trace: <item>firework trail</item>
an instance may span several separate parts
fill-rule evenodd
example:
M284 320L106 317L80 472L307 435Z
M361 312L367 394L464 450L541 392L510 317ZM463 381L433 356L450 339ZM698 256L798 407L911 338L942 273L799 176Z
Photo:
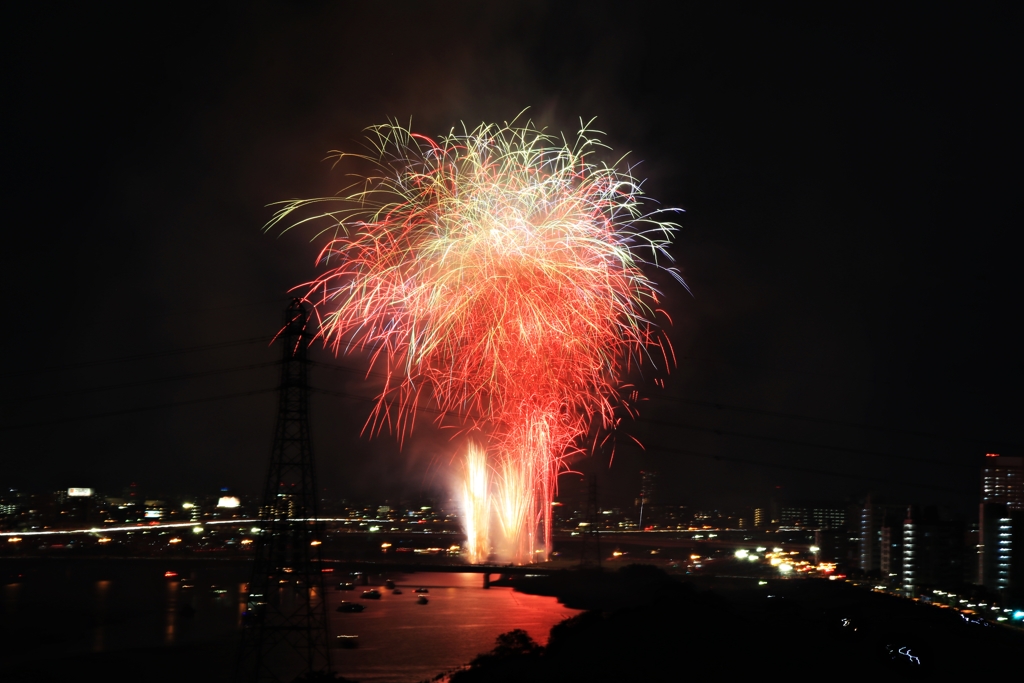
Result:
M532 425L526 425L523 430L528 436L519 448L507 449L499 453L496 467L498 474L496 500L498 522L501 528L504 545L500 549L500 555L521 563L532 555L536 525L537 484L539 480L537 470L538 460L546 460L551 453L545 444L530 443L529 434L535 431Z
M463 527L467 537L466 554L471 563L478 564L486 561L490 551L489 528L491 510L490 505L489 476L485 450L472 440L467 448L462 496Z
M674 362L670 344L654 322L661 314L658 290L641 268L645 263L665 270L681 281L666 251L676 225L660 219L664 211L643 212L640 184L629 172L591 160L605 149L585 125L571 145L530 126L484 125L434 141L392 123L370 128L371 154L336 154L339 161L351 156L374 163L376 172L358 176L351 189L335 197L285 202L268 226L318 224L326 244L317 258L323 272L304 287L320 318L320 333L336 353L369 350L369 370L382 370L386 382L366 423L371 435L386 427L404 438L411 431L418 407L432 402L440 424L483 435L498 484L497 507L506 542L518 562L531 558L538 524L544 524L544 551L550 551L550 504L568 456L582 451L576 443L594 424L606 429L616 423L616 410L632 413L635 407L623 380L634 367L647 364L666 372Z

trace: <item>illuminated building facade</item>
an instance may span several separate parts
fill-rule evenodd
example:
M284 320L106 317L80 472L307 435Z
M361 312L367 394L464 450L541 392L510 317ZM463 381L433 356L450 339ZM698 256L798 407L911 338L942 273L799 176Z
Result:
M881 556L880 550L883 513L880 506L873 505L871 495L866 498L865 503L860 512L859 527L859 569L866 574L880 572Z
M940 519L934 509L922 511L909 507L906 518L902 522L902 588L906 597L915 597L926 587L952 587L960 584L964 581L966 555L964 525L960 522Z
M869 493L859 511L860 517L858 526L859 538L859 570L865 574L882 576L882 531L884 527L895 527L906 515L907 505L883 505L875 503Z
M846 526L846 512L844 508L823 504L814 504L796 505L788 504L781 506L779 513L779 522L782 527L791 527L801 529L838 529Z
M882 526L880 534L880 574L883 581L894 585L898 583L903 572L904 560L904 548L905 532L903 525L895 524L890 521Z
M1010 511L1024 510L1024 457L1008 457L993 453L986 454L981 475L981 503L996 503L1005 504Z
M1004 596L1024 594L1024 458L1003 456L995 453L988 453L982 466L979 514L978 549L978 583Z

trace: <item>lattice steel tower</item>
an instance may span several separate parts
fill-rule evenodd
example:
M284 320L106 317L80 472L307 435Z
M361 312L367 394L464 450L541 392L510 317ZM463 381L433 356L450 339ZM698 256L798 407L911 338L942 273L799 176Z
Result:
M236 681L289 681L306 672L330 672L328 626L320 547L323 536L322 523L318 521L317 489L309 426L308 345L311 335L307 328L309 313L300 300L294 299L286 310L284 328L279 336L284 348L277 425L262 504L252 577L249 585L242 640L236 672Z

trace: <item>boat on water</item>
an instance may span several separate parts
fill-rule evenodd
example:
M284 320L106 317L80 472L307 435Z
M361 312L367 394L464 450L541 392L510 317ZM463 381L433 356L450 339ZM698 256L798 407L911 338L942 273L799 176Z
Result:
M336 639L336 643L339 648L348 649L353 649L359 646L359 635L337 635Z
M360 597L363 599L381 599L381 592L375 589L371 589L369 590L363 591Z
M361 604L357 603L349 602L341 602L336 609L337 612L361 612L365 610L365 606Z
M419 604L423 605L428 604L429 601L427 597L423 595L419 595L417 600L417 604Z

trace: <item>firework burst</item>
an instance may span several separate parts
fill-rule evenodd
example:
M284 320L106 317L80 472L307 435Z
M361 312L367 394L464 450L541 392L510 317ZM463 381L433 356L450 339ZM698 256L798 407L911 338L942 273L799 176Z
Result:
M484 125L433 140L390 123L369 129L372 154L355 155L378 168L337 197L285 202L268 226L316 223L325 242L318 259L320 276L302 287L320 317L320 334L337 353L368 349L371 369L384 372L385 385L366 424L372 434L386 427L403 438L411 432L417 408L430 402L439 413L438 423L484 435L498 484L498 512L507 542L518 562L531 555L538 524L544 524L544 549L550 550L550 504L569 453L581 452L577 442L595 423L606 428L614 424L617 410L634 411L624 380L633 365L649 364L666 372L674 361L670 344L655 323L661 312L657 289L642 269L645 264L664 269L681 281L666 251L676 225L662 219L664 211L645 212L640 184L628 170L594 161L606 148L585 125L571 145L528 125Z

